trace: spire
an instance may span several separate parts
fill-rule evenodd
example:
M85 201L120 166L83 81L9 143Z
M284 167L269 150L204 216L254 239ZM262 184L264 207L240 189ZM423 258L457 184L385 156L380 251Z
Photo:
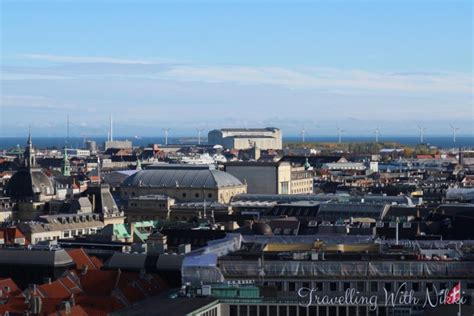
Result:
M32 144L31 131L31 126L29 126L28 133L28 137L27 144L29 148Z
M24 157L24 161L25 167L31 168L36 166L35 155L35 153L33 147L31 133L31 127L29 127L28 135L27 146L25 149Z
M63 159L61 170L63 176L69 176L71 175L70 170L70 164L67 153L67 149L65 146L64 150Z
M308 160L308 158L306 158L304 165L305 170L307 170L311 168L311 166Z

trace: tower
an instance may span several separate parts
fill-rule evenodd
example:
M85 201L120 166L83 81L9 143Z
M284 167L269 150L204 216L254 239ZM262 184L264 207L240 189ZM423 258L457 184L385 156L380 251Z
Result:
M71 175L70 164L67 153L67 149L65 148L64 148L64 152L63 159L62 163L61 170L63 176L69 176Z
M32 143L31 133L31 129L29 129L27 144L24 155L25 159L25 167L31 168L36 166L35 153Z

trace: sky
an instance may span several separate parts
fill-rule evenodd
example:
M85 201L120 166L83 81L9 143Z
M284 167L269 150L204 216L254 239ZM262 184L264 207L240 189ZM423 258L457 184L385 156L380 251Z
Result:
M162 128L170 128L170 136L191 136L200 128L207 130L226 127L281 127L285 135L297 135L304 127L307 137L335 135L338 127L350 135L372 135L378 124L381 135L419 135L418 127L425 127L427 135L451 135L451 124L460 128L459 134L474 136L473 67L473 2L469 0L400 0L370 1L346 0L282 1L236 1L58 0L0 0L0 67L0 136L25 136L30 125L35 136L66 136L66 116L70 116L70 136L107 136L109 117L113 115L115 136L153 136L162 134Z

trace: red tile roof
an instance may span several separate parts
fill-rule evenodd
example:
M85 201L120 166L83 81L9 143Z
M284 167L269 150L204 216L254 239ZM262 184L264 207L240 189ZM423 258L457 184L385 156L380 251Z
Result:
M22 313L29 308L26 298L30 295L40 297L42 302L41 315L65 315L64 302L71 302L71 315L107 315L114 311L130 306L137 302L156 295L168 289L167 284L157 276L148 274L141 274L133 272L122 272L118 270L99 270L102 263L99 259L89 256L81 249L68 251L76 264L76 269L68 272L60 278L52 282L36 286L36 291L28 289L22 292L11 279L0 280L0 289L4 286L9 286L12 294L5 298L6 302L0 305L0 315L7 311L11 313ZM88 270L77 269L85 265L89 266Z
M14 281L10 278L5 278L7 279L0 279L0 291L1 289L0 298L3 300L13 296L15 296L21 293L21 290Z
M89 257L85 251L81 248L80 249L76 249L70 250L68 252L69 256L72 258L76 265L76 269L79 270L83 270L84 267L87 266L88 270L99 270L102 266L103 264L98 258L94 257Z
M24 235L18 228L14 227L9 227L7 228L0 228L1 237L0 238L4 238L5 242L5 245L11 245L15 244L15 239L23 239L25 240L25 244L28 244Z

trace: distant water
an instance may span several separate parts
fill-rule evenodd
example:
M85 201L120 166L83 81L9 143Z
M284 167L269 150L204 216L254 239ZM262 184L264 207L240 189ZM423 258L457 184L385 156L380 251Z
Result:
M84 144L84 138L72 137L68 140L64 137L33 137L33 143L36 148L63 148L67 143L69 147L76 148L83 148ZM442 148L463 147L474 147L474 137L470 136L458 136L454 144L452 137L442 136L426 136L425 143ZM147 137L133 138L119 137L114 140L131 140L134 146L146 146L150 144L164 144L164 137ZM380 137L379 142L396 142L405 145L415 145L419 143L419 137L399 136L388 136L386 137ZM26 137L0 137L0 149L8 149L19 145L24 148L26 142ZM169 137L168 144L197 144L197 138L193 137L185 137L173 138ZM363 136L354 137L344 136L342 140L344 143L351 142L373 142L375 137ZM337 142L337 137L322 136L320 137L306 137L305 142ZM107 139L104 137L95 137L87 139L96 141L98 146L102 146ZM300 142L302 137L283 137L284 142Z

